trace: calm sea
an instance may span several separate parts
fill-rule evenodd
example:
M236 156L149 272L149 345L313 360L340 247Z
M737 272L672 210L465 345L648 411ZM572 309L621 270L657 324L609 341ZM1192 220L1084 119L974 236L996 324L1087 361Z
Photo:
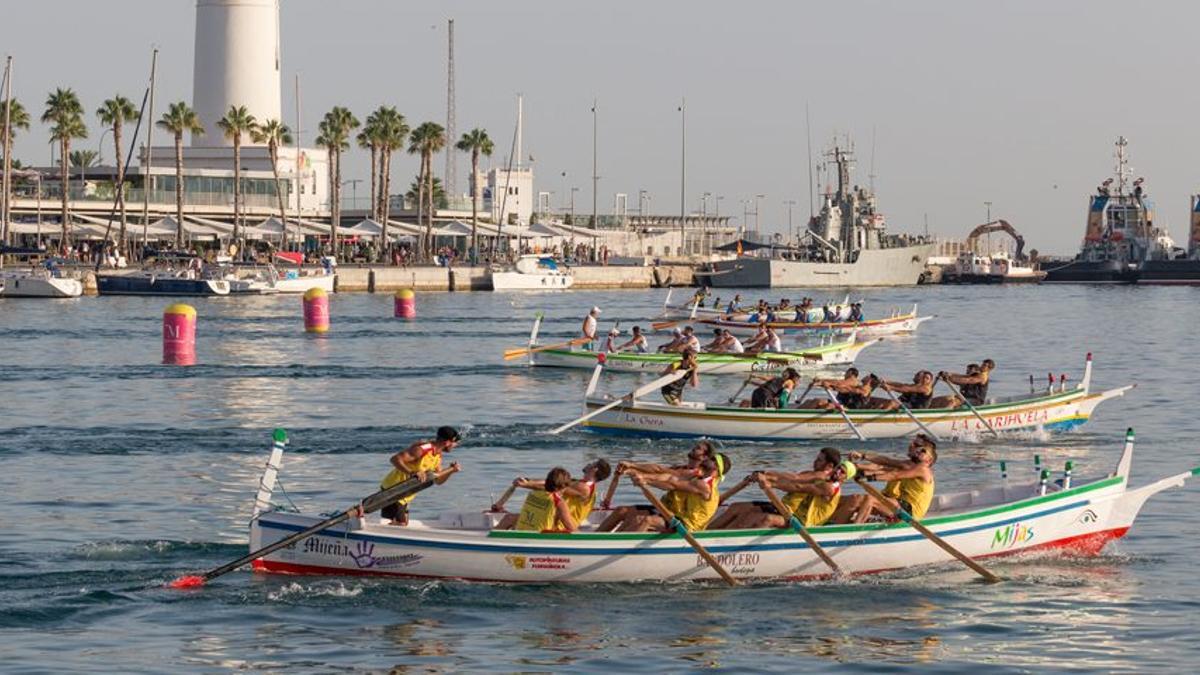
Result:
M464 428L468 440L455 454L466 471L417 501L418 510L483 509L515 474L538 475L557 463L576 470L591 457L669 459L685 449L681 443L596 438L580 432L549 438L544 430L579 413L587 372L538 369L501 361L500 352L525 342L535 312L546 313L545 335L569 338L591 304L603 307L602 326L646 324L661 308L663 292L614 291L552 295L420 294L416 322L393 320L390 295L340 295L332 298L333 330L323 339L304 335L299 297L197 300L200 366L181 368L159 366L161 299L86 298L69 301L0 300L0 669L19 672L288 670L541 671L781 670L960 671L966 669L1192 670L1198 658L1200 492L1194 484L1152 499L1129 536L1095 559L1024 559L990 563L1009 581L985 587L957 567L915 570L840 583L760 584L735 590L703 585L523 586L231 574L194 593L164 590L160 584L182 573L215 567L244 553L250 502L274 427L286 427L292 438L280 481L295 506L318 513L345 507L374 489L392 451L446 423ZM1135 484L1200 465L1195 355L1200 289L1086 288L933 288L861 291L869 316L914 304L938 316L913 337L890 339L863 352L861 368L903 380L918 368L953 369L989 356L999 362L993 392L1018 393L1050 372L1079 380L1086 351L1095 353L1097 385L1140 384L1131 395L1102 405L1093 421L1070 434L957 444L943 450L938 487L947 490L996 480L1001 459L1032 476L1035 452L1057 471L1070 458L1080 476L1112 470L1127 425L1138 430ZM814 448L747 444L730 449L736 468L806 466ZM737 377L706 377L693 397L718 400L738 387ZM632 388L636 375L608 375L601 386L618 393ZM873 451L901 450L899 444L873 443Z

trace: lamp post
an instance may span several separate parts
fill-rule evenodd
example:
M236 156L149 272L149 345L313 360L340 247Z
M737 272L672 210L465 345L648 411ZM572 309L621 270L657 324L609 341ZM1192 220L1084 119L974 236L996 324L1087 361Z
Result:
M755 234L761 236L759 213L760 200L767 196L764 194L756 194L754 202L755 206Z
M791 243L793 235L793 230L792 217L793 207L797 202L794 200L787 200L783 203L787 206L788 212L788 243Z
M106 128L98 140L97 155L96 161L98 166L103 163L103 143L105 136L112 132L112 128Z

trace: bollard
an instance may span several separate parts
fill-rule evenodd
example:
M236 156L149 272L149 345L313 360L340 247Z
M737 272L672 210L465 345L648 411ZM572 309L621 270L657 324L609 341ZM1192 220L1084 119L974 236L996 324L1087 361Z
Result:
M413 289L399 289L394 296L394 318L400 318L411 319L415 318L415 294Z
M1073 470L1073 461L1068 460L1065 465L1062 482L1063 489L1065 490L1070 489Z
M1034 454L1034 463L1035 475L1039 475L1042 471L1042 467L1041 458L1039 454Z
M1039 490L1040 495L1045 496L1047 489L1047 483L1049 476L1049 470L1043 470L1040 475Z
M1001 477L1003 481L1007 481L1008 477L1007 470L1007 466L1005 461L1000 461L1000 467Z
M195 365L195 332L197 316L196 310L190 305L179 303L168 306L163 312L163 336L162 340L163 358L163 365Z
M328 301L328 296L322 289L314 287L305 292L303 296L303 309L305 328L306 332L318 334L328 332L330 320Z

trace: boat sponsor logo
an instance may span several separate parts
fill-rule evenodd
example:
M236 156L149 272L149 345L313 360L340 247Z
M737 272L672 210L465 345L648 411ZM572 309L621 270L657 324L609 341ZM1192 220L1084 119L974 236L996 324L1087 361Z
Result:
M1098 514L1091 509L1085 509L1075 520L1076 523L1089 524L1096 522L1098 519Z
M760 560L760 554L748 552L732 552L734 553L713 554L717 561L733 575L749 575L754 573ZM702 556L696 555L696 568L702 568L708 565Z
M414 566L419 563L424 556L417 554L405 554L385 556L374 556L375 545L370 542L363 541L358 543L353 552L349 551L345 554L351 558L359 569L393 568Z
M571 564L571 558L564 556L534 556L514 555L510 554L505 556L506 562L515 570L533 569L542 570L565 570Z
M986 417L991 426L996 429L1032 426L1046 423L1050 418L1050 412L1047 408L1039 410L1022 411L999 415ZM951 431L987 431L987 427L977 418L973 416L952 420Z
M991 544L991 549L1005 549L1014 547L1025 543L1033 539L1035 535L1033 528L1025 524L1019 522L1013 523L1001 528L997 528L994 532Z

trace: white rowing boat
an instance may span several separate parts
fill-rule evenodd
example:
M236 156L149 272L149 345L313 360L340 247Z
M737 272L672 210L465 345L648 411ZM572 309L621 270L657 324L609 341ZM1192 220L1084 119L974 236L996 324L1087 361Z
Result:
M756 308L746 309L741 307L731 313L720 307L707 308L697 304L694 297L686 303L670 303L673 289L669 289L664 304L663 319L681 320L700 319L725 319L739 321L751 321L751 316L757 312ZM827 305L841 321L849 318L850 311L850 299L848 295L841 301ZM777 319L781 321L798 321L798 308L794 305L787 309L780 310L774 309ZM823 316L823 305L810 308L806 313L809 322L819 322Z
M337 525L253 562L259 572L331 575L370 575L528 583L674 581L713 580L720 578L677 533L595 533L595 520L607 514L601 511L578 533L493 531L500 514L475 512L448 514L425 520L412 520L407 528L387 525L376 515ZM1200 467L1133 489L1128 485L1134 445L1131 429L1120 460L1113 474L1075 485L1009 482L937 496L921 523L967 556L978 559L1047 550L1082 555L1097 555L1107 543L1126 535L1147 499L1200 473ZM809 533L845 573L855 575L946 563L953 558L904 522L812 527ZM789 529L707 531L694 533L697 539L733 576L743 579L803 579L829 576L829 569L800 537ZM318 524L324 516L280 511L258 512L249 527L251 551ZM279 461L273 457L264 475L257 505L268 503ZM427 492L419 504L427 504L433 495Z
M703 437L763 441L792 441L858 438L860 433L864 439L899 438L923 431L944 438L976 436L992 431L1068 430L1086 422L1100 402L1123 395L1136 385L1131 385L1094 393L1090 392L1092 361L1089 353L1081 383L1073 388L1050 389L1032 394L990 400L983 405L950 409L914 409L911 417L902 411L815 409L752 409L700 402L684 402L678 405L640 399L626 401L587 420L583 426L591 432L648 437ZM611 405L616 398L597 395L594 389L595 377L585 396L584 413Z
M800 336L829 333L838 334L847 334L854 332L861 336L877 337L915 332L922 323L935 317L931 316L918 316L915 303L910 313L901 313L897 311L886 317L853 322L846 321L813 323L789 321L776 321L767 324L781 335ZM705 327L727 329L736 336L752 336L759 330L760 323L719 318L712 319L697 319L694 324L701 333Z

